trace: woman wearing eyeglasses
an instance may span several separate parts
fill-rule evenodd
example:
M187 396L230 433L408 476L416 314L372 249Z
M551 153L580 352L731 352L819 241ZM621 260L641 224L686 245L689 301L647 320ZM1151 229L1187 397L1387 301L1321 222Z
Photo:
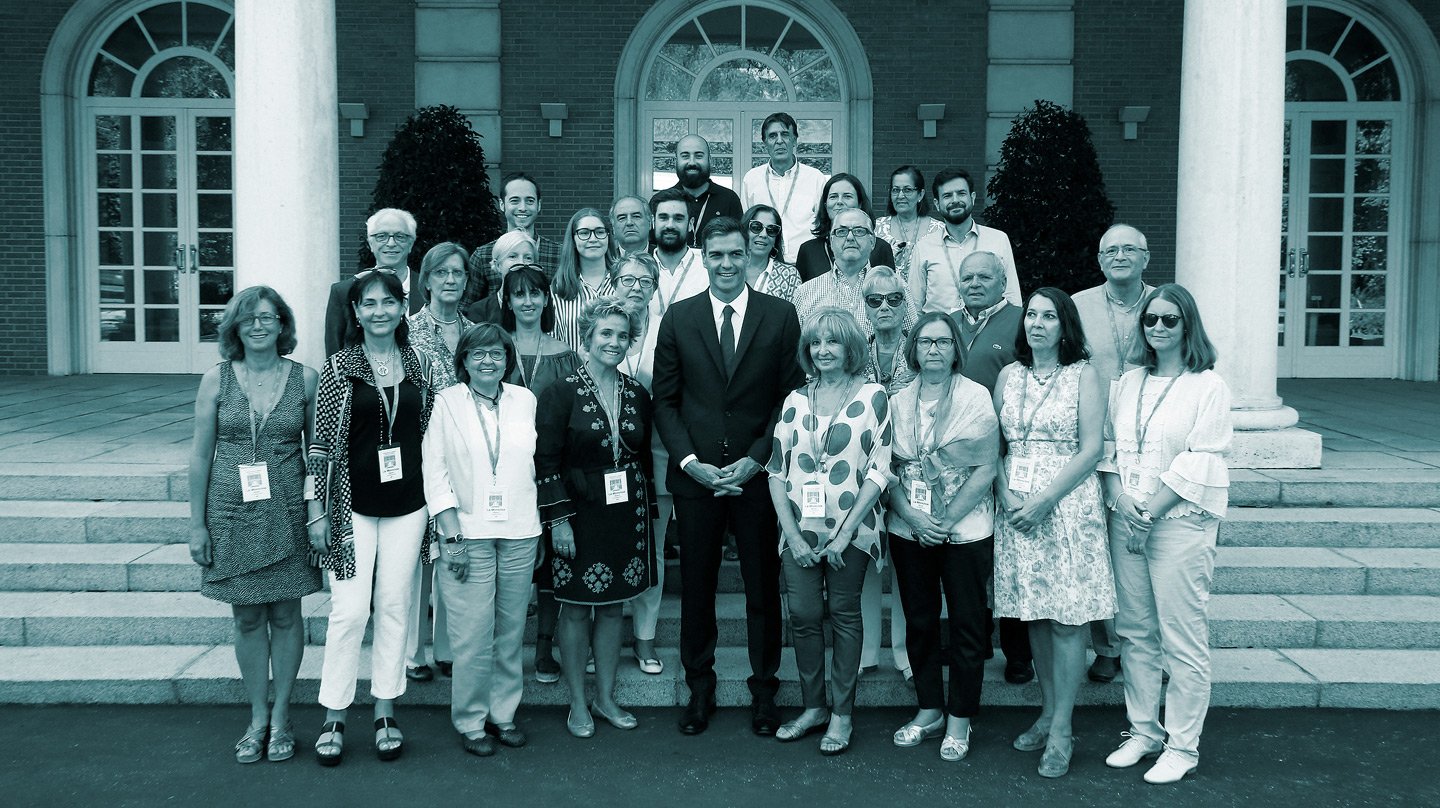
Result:
M1194 298L1180 285L1165 283L1143 300L1135 361L1140 365L1111 386L1106 432L1114 441L1114 452L1100 463L1106 505L1110 508L1109 543L1117 590L1116 630L1122 639L1121 652L1129 728L1124 743L1105 760L1111 768L1128 768L1159 752L1159 758L1143 777L1149 783L1174 783L1196 769L1200 736L1209 703L1211 674L1207 609L1214 566L1219 521L1226 515L1229 479L1225 457L1232 438L1230 389L1214 368L1217 352L1207 337ZM1164 691L1165 719L1160 723L1162 676L1167 670L1171 679Z
M986 653L989 648L987 591L993 568L993 485L998 457L998 422L986 388L962 376L961 335L951 317L934 311L921 316L908 341L905 355L918 377L891 400L895 431L894 476L899 480L888 489L890 548L907 622L906 645L912 667L919 710L914 718L893 733L896 746L912 747L944 733L939 756L948 763L964 759L970 748L971 721L979 709ZM942 657L940 646L941 591L949 621L948 652ZM942 659L949 659L948 697L942 678Z
M507 383L523 386L539 397L548 386L574 373L580 364L580 358L573 348L552 336L555 323L555 308L549 281L540 267L528 264L514 267L504 275L500 293L505 305L501 313L501 325L516 345L517 363L506 378ZM561 670L553 651L554 636L557 629L559 606L554 597L554 585L550 562L554 550L547 530L542 536L539 551L541 557L533 576L537 591L535 677L541 683L559 682Z
M518 364L512 340L499 326L487 323L466 330L451 365L460 383L439 393L423 444L426 499L442 543L436 584L450 610L449 641L455 652L451 718L466 751L477 756L493 755L499 745L522 747L527 739L514 720L523 692L523 633L540 528L535 482L536 398L528 389L501 381ZM493 726L494 737L487 733L487 723Z
M745 212L741 224L749 247L746 279L749 286L756 291L791 301L801 282L799 274L793 265L784 262L783 230L778 213L773 207L758 203Z
M503 278L512 269L518 266L536 264L538 251L537 242L528 234L521 230L512 230L501 235L494 243L491 255L491 267L497 277ZM471 303L466 312L468 319L475 323L484 322L499 323L504 309L503 289L497 283L494 294Z
M930 216L930 201L925 192L925 180L922 172L914 165L904 165L892 172L886 215L876 219L876 237L892 247L895 259L895 267L908 286L910 258L916 243L928 233L943 228L941 221Z
M258 285L239 292L229 301L218 330L219 347L226 360L204 374L197 397L193 448L190 468L191 558L202 567L201 595L232 605L236 656L251 709L250 724L234 749L237 762L280 761L293 757L295 744L290 721L290 696L305 647L300 598L321 589L320 571L307 563L308 545L303 527L303 444L313 418L312 401L317 378L314 371L284 357L296 348L294 313L274 289ZM272 676L276 697L272 708L268 702Z
M620 370L639 324L616 298L602 297L585 305L578 321L588 357L575 372L541 392L537 420L538 442L536 456L541 519L551 528L556 555L552 560L556 597L562 604L560 616L561 664L571 700L566 729L577 738L590 738L595 732L595 714L622 731L637 727L637 719L615 702L615 678L620 654L623 604L655 585L653 521L656 515L653 485L650 476L651 404L645 388ZM593 704L586 701L586 661L593 651L597 689Z
M797 254L796 267L803 282L825 275L838 259L837 245L830 239L831 229L841 211L853 209L865 212L867 219L870 215L870 200L861 179L847 173L839 173L829 178L823 187L812 233L815 237L803 243ZM894 256L888 243L877 239L871 242L865 254L872 265L894 266Z
M560 262L554 277L555 336L578 351L583 342L578 323L579 315L585 303L596 298L614 294L613 269L619 258L618 248L610 238L604 215L594 208L582 208L573 215L567 225Z
M428 424L435 385L433 366L427 355L410 346L402 283L393 271L377 270L358 274L348 293L351 316L346 348L330 357L321 373L316 394L315 438L308 451L308 471L315 479L315 499L310 502L308 523L311 547L323 556L322 565L331 572L331 599L319 698L328 713L315 747L321 765L338 765L343 754L346 713L353 701L364 629L374 615L371 684L374 707L376 752L382 761L399 758L404 741L394 717L394 700L406 690L405 658L417 564L428 563L427 518L421 463L421 441Z

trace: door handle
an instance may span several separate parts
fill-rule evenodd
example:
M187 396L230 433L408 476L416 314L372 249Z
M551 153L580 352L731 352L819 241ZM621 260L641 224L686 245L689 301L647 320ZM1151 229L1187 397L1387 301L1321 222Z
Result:
M1292 247L1287 252L1284 263L1287 277L1292 279L1296 277L1296 249Z
M178 243L174 250L173 259L175 268L178 274L183 274L185 271L185 245Z
M196 245L189 245L190 267L190 274L197 274L198 270L198 249Z
M1299 277L1303 278L1308 275L1308 267L1309 263L1308 256L1308 248L1300 248L1299 253ZM190 249L194 250L193 245Z

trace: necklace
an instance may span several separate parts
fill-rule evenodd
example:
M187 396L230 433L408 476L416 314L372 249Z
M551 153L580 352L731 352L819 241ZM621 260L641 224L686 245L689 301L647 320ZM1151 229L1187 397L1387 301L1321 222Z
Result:
M282 369L282 363L278 362L272 368L265 370L263 373L255 371L247 367L245 368L247 379L255 388L264 388L269 380L279 377Z
M1031 377L1042 387L1048 384L1058 373L1061 366L1057 363L1049 372L1042 377L1037 371L1037 367L1033 366L1029 369Z
M492 397L485 394L472 386L470 389L477 397L489 403L492 408L498 409L498 400L500 396L500 390L497 389L496 395Z
M903 228L899 230L899 234L905 237L899 241L899 247L913 245L917 237L921 222L920 217L917 215L912 226L911 226L908 235ZM898 222L898 215L896 219Z
M458 309L455 317L448 321L440 319L433 309L430 312L430 316L438 323L444 325L453 325L458 322L459 316Z
M383 359L372 354L367 349L365 352L375 370L380 376L385 377L389 375L391 366L392 352L388 348Z

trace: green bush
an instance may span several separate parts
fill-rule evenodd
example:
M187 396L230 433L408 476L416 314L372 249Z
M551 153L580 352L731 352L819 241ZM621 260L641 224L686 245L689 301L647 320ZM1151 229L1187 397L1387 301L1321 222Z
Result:
M436 105L419 109L398 127L382 157L368 213L391 206L412 212L417 221L416 242L409 258L410 267L417 268L426 252L437 243L454 240L470 251L493 240L504 231L504 221L490 187L480 136L467 119L453 106ZM362 235L357 255L361 267L374 266L374 257Z
M984 214L985 223L1005 231L1011 240L1022 288L1027 291L1043 286L1055 286L1071 293L1100 284L1104 279L1096 259L1099 239L1114 220L1114 206L1106 195L1103 177L1088 127L1082 115L1050 102L1038 100L1016 118L1001 148L1000 164L987 186L989 198Z

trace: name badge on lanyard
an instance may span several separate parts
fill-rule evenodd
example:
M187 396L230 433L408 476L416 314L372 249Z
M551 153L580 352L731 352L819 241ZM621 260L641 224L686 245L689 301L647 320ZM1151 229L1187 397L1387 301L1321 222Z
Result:
M1126 471L1124 478L1124 487L1127 492L1146 494L1153 493L1155 476L1139 468L1131 468Z
M929 515L932 507L932 495L931 488L924 479L915 479L908 482L907 491L907 496L910 506L917 511Z
M1008 476L1008 485L1009 489L1018 493L1030 493L1033 487L1036 465L1034 459L1022 457L1011 457L1011 465Z
M811 481L802 484L801 495L801 515L803 519L824 519L826 515L825 487L823 483L818 481Z
M628 480L626 472L620 469L605 472L604 476L605 494L605 505L622 504L629 501Z
M487 489L484 500L483 518L487 521L508 521L508 489L501 487Z
M393 401L389 398L384 386L377 382L375 387L382 406L382 415L385 420L385 433L386 441L378 447L379 482L384 483L401 480L403 476L403 467L400 447L393 442L394 425L402 392L398 382L395 388L395 395Z
M385 483L403 479L403 469L400 446L385 445L378 448L378 453L380 482Z
M242 494L242 500L246 502L263 501L271 498L270 486L268 476L268 465L263 462L238 465Z

